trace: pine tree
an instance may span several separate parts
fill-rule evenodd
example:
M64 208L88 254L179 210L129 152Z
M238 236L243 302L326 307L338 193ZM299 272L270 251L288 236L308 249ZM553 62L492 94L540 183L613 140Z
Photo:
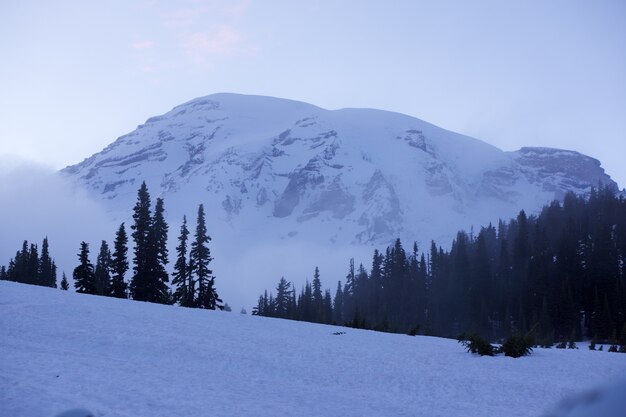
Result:
M3 265L1 266L0 267L0 280L8 280L8 274L5 266Z
M56 288L56 269L53 261L50 256L49 251L49 246L48 239L46 236L43 241L42 247L42 251L39 264L39 269L38 273L39 277L38 281L38 285L46 286Z
M320 277L319 269L316 265L312 285L312 307L313 321L320 322L322 321L323 305L323 298L321 282Z
M98 296L99 295L109 295L110 289L109 287L111 279L110 271L112 262L111 255L107 242L103 240L99 252L96 263L94 275L95 275L95 283Z
M333 319L335 323L339 324L343 324L344 320L343 309L343 297L342 284L339 280L338 283L334 299L333 306Z
M198 294L196 306L200 308L212 309L213 310L217 308L222 309L221 300L218 295L214 285L214 278L208 266L212 259L207 243L212 239L208 236L205 221L204 206L200 204L198 210L196 231L194 237L195 239L191 246L190 257L189 273L195 276L198 287Z
M324 293L323 305L323 309L322 322L327 324L331 324L333 319L333 315L332 300L330 289L326 289Z
M37 285L41 285L39 281L40 262L37 245L31 243L27 256L26 262L26 266L25 283Z
M172 284L176 287L173 296L174 301L185 307L192 307L196 304L195 295L195 285L189 270L189 266L187 258L187 244L189 232L187 225L186 215L184 216L180 231L180 235L178 239L179 243L176 248L177 258L174 268Z
M151 282L151 270L149 262L150 243L149 236L152 225L152 218L150 208L150 196L144 180L139 190L133 216L134 223L131 227L133 231L132 236L135 244L134 251L134 259L133 276L130 283L130 294L133 299L141 301L145 301L156 302L160 301L159 294L155 294Z
M60 285L60 289L65 291L69 290L69 283L66 276L65 272L63 272L62 277L61 283Z
M167 239L168 227L164 217L164 203L162 198L157 198L155 206L155 210L148 236L148 245L149 249L148 256L148 267L150 271L150 282L153 294L154 302L167 303L169 298L168 295L168 287L166 283L170 281L166 268L168 261Z
M274 314L278 317L283 318L287 318L289 311L290 293L291 293L290 289L291 283L286 281L285 277L281 277L281 278L276 289L277 293L276 297L274 301Z
M74 270L73 275L76 292L90 294L97 294L97 289L95 281L94 267L89 260L89 248L87 243L83 241L81 244L80 251L78 255L79 259L79 265Z
M112 277L109 288L110 290L109 295L116 298L128 298L127 285L124 279L124 275L128 271L129 267L127 256L128 247L127 249L128 237L125 228L125 224L121 223L116 233L116 236L114 244L114 251L112 255L111 266Z

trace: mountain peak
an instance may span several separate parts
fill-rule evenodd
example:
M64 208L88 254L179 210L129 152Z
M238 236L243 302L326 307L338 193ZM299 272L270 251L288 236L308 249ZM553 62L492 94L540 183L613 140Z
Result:
M314 245L319 248L331 247L336 252L367 253L372 245L386 245L398 237L424 245L433 239L442 244L448 243L457 231L512 217L521 209L533 212L552 199L561 198L569 191L584 193L599 185L617 186L594 159L572 151L527 147L514 152L506 152L479 140L451 132L410 116L373 109L326 110L303 102L269 97L219 93L191 100L160 116L150 118L136 130L119 138L103 150L80 163L62 170L64 174L102 200L114 216L126 219L133 204L139 184L145 179L152 193L165 198L169 218L177 221L203 203L209 214L216 241L231 241L233 249L224 249L226 258L235 258L240 251L257 250L259 245Z

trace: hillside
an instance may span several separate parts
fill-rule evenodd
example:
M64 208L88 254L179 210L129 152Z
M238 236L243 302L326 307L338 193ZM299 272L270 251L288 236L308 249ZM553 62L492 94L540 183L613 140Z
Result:
M581 350L537 349L532 356L518 359L478 357L467 354L455 341L430 337L395 335L222 312L204 311L84 295L2 281L0 285L0 416L51 416L68 408L87 408L98 416L268 416L284 415L315 416L530 416L538 416L566 397L574 396L626 372L626 362L621 354Z

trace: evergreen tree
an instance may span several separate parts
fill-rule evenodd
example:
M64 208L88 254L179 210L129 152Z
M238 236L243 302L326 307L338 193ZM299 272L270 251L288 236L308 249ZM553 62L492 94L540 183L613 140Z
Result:
M97 259L94 273L95 277L96 293L99 295L109 295L110 289L109 287L111 279L110 273L112 264L111 253L107 242L103 240L99 252Z
M31 243L30 248L27 256L26 265L26 272L25 276L27 284L41 285L39 278L40 262L37 245Z
M73 270L74 285L77 293L97 294L97 287L95 281L94 267L89 260L89 247L87 243L83 241L81 244L80 251L78 255L79 261L79 265Z
M51 258L49 252L49 245L47 236L43 240L41 257L39 263L39 274L38 285L46 286L56 288L56 267L53 260Z
M343 324L344 320L343 309L343 296L342 285L341 281L338 281L337 287L334 299L333 306L333 318L335 323L339 324Z
M116 298L127 298L127 284L125 281L124 277L129 268L127 256L128 247L127 249L128 238L124 223L121 223L116 233L116 236L114 244L114 251L112 255L111 266L112 277L109 288L109 295Z
M62 277L61 283L60 285L60 289L65 291L69 290L69 283L66 276L65 272L63 272Z
M133 231L131 235L135 244L134 248L133 269L133 276L130 283L130 294L133 299L141 301L159 302L162 294L158 293L155 294L154 287L151 283L152 279L149 255L150 251L150 241L149 237L152 226L151 206L150 197L145 180L139 190L136 204L133 210L133 219L134 223L131 227Z
M313 320L318 322L322 322L323 308L323 298L321 284L320 276L318 267L316 265L312 285L312 308Z
M291 283L287 282L285 278L281 276L281 278L276 289L277 293L276 297L274 301L274 316L282 318L287 318L289 311L289 304L291 291L290 290Z
M198 286L198 294L196 306L200 308L212 309L213 310L217 308L222 309L221 300L218 295L214 285L215 277L212 276L212 271L207 267L213 258L211 256L210 251L207 245L211 239L207 232L205 218L204 208L201 203L198 209L196 230L193 241L191 246L189 272L194 276Z
M333 319L333 311L331 293L329 289L326 289L324 293L323 305L323 309L322 322L327 324L331 324Z
M178 239L179 243L176 248L177 258L174 268L172 284L176 287L173 295L174 301L185 307L192 307L196 305L195 294L195 284L190 273L187 257L187 244L189 233L187 226L186 216L184 216L180 231L180 235Z
M155 302L167 303L169 298L167 282L169 282L169 277L166 268L168 261L167 239L168 227L164 217L164 203L162 198L157 198L155 206L155 210L148 237L148 245L149 249L148 256L148 262L150 273L150 280Z
M0 267L0 280L8 280L8 274L5 266L3 265L1 266Z

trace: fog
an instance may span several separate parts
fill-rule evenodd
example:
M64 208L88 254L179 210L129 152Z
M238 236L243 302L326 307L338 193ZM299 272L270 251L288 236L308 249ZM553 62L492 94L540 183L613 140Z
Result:
M9 259L14 257L17 250L20 249L24 240L37 244L41 248L42 239L47 236L49 240L51 256L56 260L59 281L64 271L70 279L75 266L80 243L83 240L90 243L91 256L94 261L102 239L110 240L114 236L115 224L108 216L102 207L80 190L73 188L71 184L51 168L10 158L0 158L0 171L0 265L8 265Z
M90 259L94 264L102 240L106 240L111 245L120 222L126 221L128 233L132 211L132 205L124 215L108 213L100 202L72 184L52 168L43 165L0 157L0 265L8 265L9 261L21 247L24 239L41 247L42 238L48 236L51 255L57 264L59 282L64 271L72 284L72 272L77 264L77 255L81 240L90 244ZM243 306L249 312L258 297L265 289L273 290L281 276L294 283L298 293L307 279L311 281L315 267L319 266L324 288L330 288L334 297L338 279L345 282L350 257L355 257L356 266L362 261L369 268L373 248L327 246L295 239L269 244L253 237L242 237L228 228L209 224L208 233L214 238L210 243L210 250L214 259L210 266L214 271L218 293L237 313ZM175 249L180 228L181 213L175 209L169 212L166 198L166 215L169 225L168 245L170 262L168 268L171 272L176 256ZM188 226L192 239L196 221L195 207L188 207ZM130 281L131 271L126 274L126 280ZM129 250L129 258L132 258L132 246Z

